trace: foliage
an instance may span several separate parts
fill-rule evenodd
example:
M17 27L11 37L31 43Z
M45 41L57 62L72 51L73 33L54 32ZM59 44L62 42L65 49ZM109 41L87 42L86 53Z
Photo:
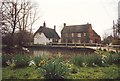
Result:
M102 51L99 55L99 53L97 54L81 55L77 55L72 57L71 61L64 61L63 57L59 56L53 57L51 59L51 56L45 56L43 55L34 57L31 59L30 55L24 54L17 54L13 56L13 55L8 54L3 54L3 61L6 65L6 61L9 66L7 67L3 67L3 78L10 79L46 79L65 79L63 78L72 79L108 79L118 79L119 77L118 73L120 70L118 69L120 64L120 58L119 54L117 54L113 52ZM32 66L26 67L29 63L31 60L35 62L36 66ZM12 69L11 71L11 67L14 67L18 69ZM103 66L107 66L108 67L103 67ZM26 68L21 68L21 67L25 67ZM36 67L37 65L37 69Z
M86 66L91 67L99 66L103 66L102 59L103 58L99 55L85 55L83 56L84 62L86 65Z
M78 66L81 66L82 68L83 64L84 60L83 60L82 56L76 56L72 57L71 63L72 62L74 64Z
M33 62L34 61L36 66L39 67L43 65L48 59L47 56L39 55L40 56L36 56L33 58Z
M26 81L27 78L28 80L29 81L29 79L37 79L41 78L42 80L43 77L40 73L39 75L37 71L39 70L37 70L33 67L20 68L14 69L11 70L11 67L5 67L4 69L3 67L2 74L2 78L5 79L13 79L12 80L13 81L14 81L13 78L16 81L18 81L16 79L18 79L18 80L21 79L25 79L25 81Z
M24 67L28 66L31 59L30 55L24 54L18 54L16 55L12 58L10 60L9 59L7 63L9 66L17 68Z
M16 67L21 67L28 66L31 59L30 55L24 54L23 55L19 54L17 55L12 59L16 61L15 62Z
M118 54L110 54L105 56L109 58L105 58L105 62L110 65L114 64L118 64L116 65L120 64L120 55Z
M11 33L9 33L2 37L2 39L3 43L2 41L3 45L8 45L6 46L11 47L13 43L14 46L16 46L14 45L21 46L26 45L31 43L32 41L33 43L33 34L28 31L20 31L22 32L18 32L14 33L14 35L13 37ZM13 42L13 41L14 41L15 42Z
M72 63L78 66L84 67L82 66L86 67L86 66L90 67L101 66L105 66L115 64L119 64L120 60L120 56L117 54L109 54L105 55L101 54L103 55L97 54L93 54L89 55L82 55L74 56L71 61Z
M113 79L111 80L116 79L120 79L119 76L118 70L119 71L120 71L119 66L115 65L111 65L107 67L94 67L96 68L88 67L82 67L74 66L73 69L77 70L77 73L72 73L72 71L70 71L68 76L64 77L67 79ZM9 67L3 67L2 70L2 77L3 81L5 79L11 79L13 80L11 81L15 81L12 79L22 79L28 80L31 79L44 79L44 75L39 72L38 74L39 69L41 72L42 68L36 69L34 68L36 67L30 67L22 68L14 69L10 70L12 69L8 66Z
M7 66L7 61L11 59L13 56L12 54L4 54L3 52L2 57L2 64L3 68L5 66Z
M2 19L4 22L3 21L1 25L2 27L0 28L1 30L1 32L3 35L4 44L6 44L11 47L13 47L15 44L16 46L15 42L19 42L19 44L20 46L24 44L22 43L26 44L27 42L31 42L31 36L30 34L32 33L33 25L35 22L35 21L39 19L38 14L37 16L38 9L37 11L37 6L38 5L34 6L35 5L32 1L26 0L19 0L21 1L15 0L17 1L11 0L2 0L2 2L0 6L1 8L1 12L4 12L0 14L2 15ZM16 33L20 34L16 36L19 38L17 40L19 41L16 41L16 37L13 37L17 34ZM26 31L27 29L27 33ZM8 35L9 34L11 35Z
M44 75L46 79L64 79L66 74L67 74L68 70L68 66L66 65L62 62L62 58L61 57L57 57L55 58L50 60L43 66L42 67L44 70Z
M89 67L80 67L76 66L76 67L78 70L77 69L78 72L74 74L73 73L69 73L69 76L66 77L69 79L113 79L111 80L115 79L119 79L119 75L118 70L119 72L119 67L115 65L111 65L108 67L93 67L95 68Z

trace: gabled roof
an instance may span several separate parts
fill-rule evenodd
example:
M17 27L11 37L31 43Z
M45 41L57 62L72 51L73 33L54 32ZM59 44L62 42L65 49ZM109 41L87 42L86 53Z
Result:
M58 36L57 32L53 29L47 27L41 26L40 27L35 33L34 36L38 33L44 33L44 35L48 38L53 38L60 39L59 34Z
M82 25L75 25L65 26L61 32L64 33L84 33L82 32L87 33L89 28L91 25L92 24L86 24Z

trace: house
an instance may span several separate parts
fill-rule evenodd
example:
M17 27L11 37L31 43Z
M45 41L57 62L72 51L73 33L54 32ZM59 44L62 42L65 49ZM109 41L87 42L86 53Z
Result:
M64 27L61 32L61 42L64 43L100 43L101 41L101 37L92 29L92 25L88 23L87 24L79 25L74 25L66 26L66 23L64 23Z
M46 23L44 21L43 26L39 26L41 27L34 33L34 44L44 44L45 45L49 43L58 42L60 38L55 29L56 29L56 26L54 26L54 29L53 29L46 27Z

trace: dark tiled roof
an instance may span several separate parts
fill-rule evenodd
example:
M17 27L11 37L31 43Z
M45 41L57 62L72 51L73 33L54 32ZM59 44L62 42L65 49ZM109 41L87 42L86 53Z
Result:
M41 26L35 33L34 35L35 37L36 33L44 33L47 38L53 38L60 39L60 38L56 31L53 29L46 27Z
M84 33L82 32L87 33L89 28L91 25L92 24L86 24L82 25L77 25L65 26L61 32L64 33Z

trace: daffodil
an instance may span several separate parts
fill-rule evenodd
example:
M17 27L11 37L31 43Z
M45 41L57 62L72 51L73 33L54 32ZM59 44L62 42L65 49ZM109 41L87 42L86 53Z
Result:
M40 61L41 62L37 65L40 66L41 66L45 64L45 60L44 60Z

